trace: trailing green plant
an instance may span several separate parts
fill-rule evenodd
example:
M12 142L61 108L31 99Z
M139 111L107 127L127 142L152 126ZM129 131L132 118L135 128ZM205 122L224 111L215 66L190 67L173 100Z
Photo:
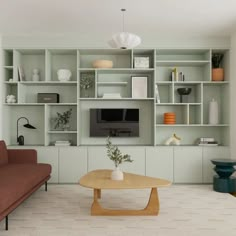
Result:
M212 56L212 67L215 68L219 68L222 60L223 60L224 55L221 53L214 53Z
M54 129L55 127L55 129L59 128L62 128L63 126L68 124L70 120L72 113L72 109L69 109L69 110L62 113L57 112L57 117L53 119L55 123Z
M111 161L112 160L114 163L116 168L117 167L124 162L133 162L133 160L131 160L130 155L127 154L123 155L120 150L119 150L117 146L112 145L112 141L111 143L110 138L108 135L107 140L106 146L107 148L107 154Z

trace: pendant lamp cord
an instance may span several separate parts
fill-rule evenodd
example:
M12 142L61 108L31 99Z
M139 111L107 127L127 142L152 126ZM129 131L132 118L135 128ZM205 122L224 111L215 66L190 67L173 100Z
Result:
M125 32L124 23L124 14L126 10L127 9L121 9L121 10L123 13L123 32Z

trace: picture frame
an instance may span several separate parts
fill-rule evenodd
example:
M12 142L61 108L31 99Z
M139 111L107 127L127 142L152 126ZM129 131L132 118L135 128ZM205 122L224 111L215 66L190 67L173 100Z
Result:
M21 81L25 81L25 76L24 71L22 66L18 66L18 80Z
M148 76L131 76L132 84L132 89L131 94L132 98L147 98L148 92L148 88L147 84L148 80Z
M134 59L134 68L150 68L150 61L149 56L135 56Z

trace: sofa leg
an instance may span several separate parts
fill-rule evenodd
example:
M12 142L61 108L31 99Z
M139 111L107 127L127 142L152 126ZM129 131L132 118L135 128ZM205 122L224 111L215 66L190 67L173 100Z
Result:
M5 218L5 229L7 232L8 228L8 214Z
M45 191L47 191L47 180L45 183Z

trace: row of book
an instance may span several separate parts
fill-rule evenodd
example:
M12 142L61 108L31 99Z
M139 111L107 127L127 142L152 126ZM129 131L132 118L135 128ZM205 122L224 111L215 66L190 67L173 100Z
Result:
M175 66L175 69L174 67L171 73L171 79L170 77L171 81L185 81L185 74L184 76L183 72L178 72L178 70Z

